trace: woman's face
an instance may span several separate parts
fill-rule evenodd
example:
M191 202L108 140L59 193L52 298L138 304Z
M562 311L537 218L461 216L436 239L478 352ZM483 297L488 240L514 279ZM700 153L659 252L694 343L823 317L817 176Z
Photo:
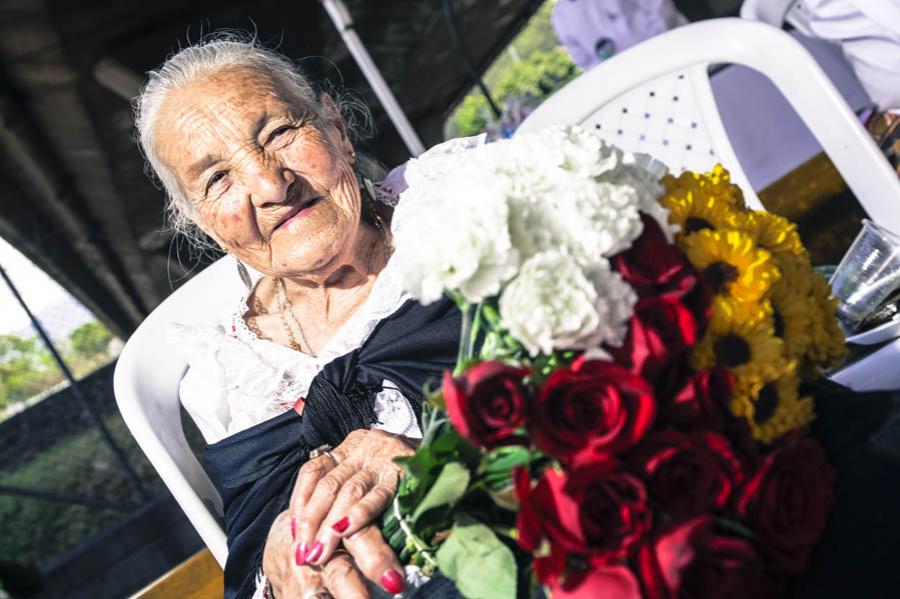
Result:
M324 118L315 118L315 109L299 101L290 101L269 76L250 69L236 67L204 76L170 93L161 107L155 133L159 157L172 170L194 209L199 226L225 249L250 266L271 276L301 276L328 271L352 253L360 218L360 195L352 165L352 150L338 113L328 98L323 98Z

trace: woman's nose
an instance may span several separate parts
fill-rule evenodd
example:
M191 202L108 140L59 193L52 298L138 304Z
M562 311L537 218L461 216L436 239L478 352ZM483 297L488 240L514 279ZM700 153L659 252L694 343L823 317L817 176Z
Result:
M268 204L285 202L288 198L289 189L295 178L292 172L276 161L259 160L249 174L249 188L251 200L255 206L262 206Z

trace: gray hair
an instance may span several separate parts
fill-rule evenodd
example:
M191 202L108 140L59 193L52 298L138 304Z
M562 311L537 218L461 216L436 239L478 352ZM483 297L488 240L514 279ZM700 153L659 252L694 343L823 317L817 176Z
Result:
M196 211L180 186L174 174L161 160L157 151L155 133L159 111L169 93L194 80L199 76L234 67L245 67L270 76L279 88L290 96L286 100L303 102L313 109L316 117L321 117L322 106L315 88L296 65L284 55L263 46L254 37L244 33L227 31L211 34L195 44L180 49L169 57L158 69L148 72L146 81L134 103L134 116L139 144L145 157L148 177L155 178L166 194L166 215L169 226L177 234L183 235L195 249L207 249L207 237L198 229ZM339 109L351 141L355 145L372 136L373 130L371 114L364 102L348 93L337 93L331 88L329 93ZM358 151L356 169L360 175L377 182L384 178L384 169L376 160Z

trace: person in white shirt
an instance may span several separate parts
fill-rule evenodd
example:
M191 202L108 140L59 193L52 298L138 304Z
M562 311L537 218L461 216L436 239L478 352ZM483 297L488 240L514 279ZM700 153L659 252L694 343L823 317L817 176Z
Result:
M558 0L552 13L552 24L560 41L566 48L576 65L587 70L613 55L647 39L673 28L687 23L687 19L677 10L671 0Z
M797 14L798 26L802 32L839 44L864 88L878 108L885 111L900 113L900 3L896 0L802 0L803 10L791 14Z

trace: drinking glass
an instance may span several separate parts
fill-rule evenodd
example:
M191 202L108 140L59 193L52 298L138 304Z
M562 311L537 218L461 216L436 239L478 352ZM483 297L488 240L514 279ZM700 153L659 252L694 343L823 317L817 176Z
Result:
M876 311L891 294L900 287L900 237L865 218L861 230L838 266L830 280L833 295L838 299L838 315L846 331L851 332L867 317Z

